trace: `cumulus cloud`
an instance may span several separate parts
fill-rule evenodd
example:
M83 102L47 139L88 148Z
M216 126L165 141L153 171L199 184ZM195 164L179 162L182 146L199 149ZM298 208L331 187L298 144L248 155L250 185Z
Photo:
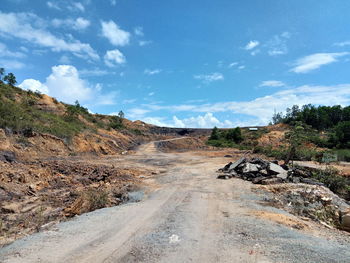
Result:
M117 49L113 50L111 50L107 51L104 57L105 64L110 67L113 67L120 64L124 64L126 61L126 59L124 55Z
M124 46L128 44L129 44L130 38L130 33L121 29L114 21L111 20L107 22L105 21L101 21L102 33L102 35L110 41L110 43L116 46Z
M117 93L103 94L102 91L102 87L99 85L93 86L88 82L80 78L78 70L74 66L68 65L59 65L53 67L50 75L46 78L46 83L41 83L40 81L32 79L26 79L18 86L27 90L38 90L49 95L67 103L73 103L77 100L85 104L89 104L90 103L95 105L102 104L106 105L113 104Z
M0 12L0 34L2 34L24 40L42 47L46 47L51 49L52 51L57 52L68 51L79 57L87 58L95 60L99 59L99 57L95 50L88 44L82 43L74 38L70 37L69 42L61 38L57 37L45 29L45 22L35 15L30 13L6 13Z
M261 87L281 87L286 86L284 85L286 84L281 81L273 80L270 80L266 81L260 82L262 83L258 86Z
M43 84L39 81L34 79L25 79L19 86L19 87L25 90L38 91L45 94L48 94L49 91L47 86Z
M224 77L222 73L215 72L210 74L204 75L195 75L194 78L197 79L201 80L206 83L209 83L215 81L224 80Z
M251 41L249 41L245 47L246 50L251 50L258 46L260 44L259 41L253 40Z
M90 21L81 17L79 17L76 19L54 19L52 21L52 25L55 27L62 27L71 28L75 30L84 30L88 27L90 26Z
M222 122L217 119L212 113L207 113L204 115L199 115L195 117L180 119L175 116L173 116L173 120L171 124L172 126L176 127L185 128L183 127L194 128L213 128L214 126L221 127L233 127L234 124L230 121L226 120Z
M155 75L161 73L162 70L160 69L155 69L153 70L149 69L145 69L144 72L144 74L149 75Z
M338 61L337 59L343 56L345 56L349 54L349 52L344 52L340 53L318 53L306 56L297 60L294 64L294 66L290 71L294 72L295 73L307 73L314 70L319 68L322 66L333 63Z

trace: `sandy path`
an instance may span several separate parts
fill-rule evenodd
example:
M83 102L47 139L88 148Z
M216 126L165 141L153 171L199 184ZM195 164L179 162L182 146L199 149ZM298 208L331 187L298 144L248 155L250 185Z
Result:
M349 239L344 239L341 233L337 232L331 235L323 235L321 231L329 231L320 227L318 231L298 230L276 222L253 216L254 212L265 211L298 219L278 209L260 206L259 201L265 197L252 191L251 183L237 179L223 181L215 179L215 171L228 161L224 158L209 158L188 153L174 154L157 152L154 143L141 146L135 155L125 157L125 162L151 166L167 171L149 180L150 185L156 185L155 189L150 189L143 201L136 203L131 203L117 207L102 209L75 218L71 221L59 224L48 231L42 232L17 241L0 250L0 262L207 262L350 262Z

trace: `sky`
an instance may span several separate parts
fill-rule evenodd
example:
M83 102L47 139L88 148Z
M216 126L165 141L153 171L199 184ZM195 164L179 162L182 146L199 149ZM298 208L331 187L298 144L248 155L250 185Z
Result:
M140 120L160 126L208 128L265 125L269 123L274 112L280 112L293 105L339 105L346 106L350 104L350 0L295 0L291 1L269 0L185 0L64 0L58 1L2 0L0 7L0 66L15 74L19 86L23 89L38 90L66 103L73 103L77 100L93 113L116 114L121 110L125 113L125 117L132 120Z

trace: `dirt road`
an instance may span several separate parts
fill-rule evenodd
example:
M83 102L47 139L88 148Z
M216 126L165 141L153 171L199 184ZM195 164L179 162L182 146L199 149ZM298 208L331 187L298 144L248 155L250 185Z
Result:
M143 192L144 196L142 201L99 210L77 217L70 221L58 224L49 230L35 234L18 241L0 250L0 262L213 262L350 262L349 235L337 230L329 230L317 224L299 219L281 210L262 205L261 201L266 197L265 193L254 190L249 182L237 179L223 181L216 179L215 171L227 162L227 158L212 158L194 153L162 153L157 151L154 142L141 147L136 154L116 159L117 163L155 168L160 172L156 177L145 179L148 186Z

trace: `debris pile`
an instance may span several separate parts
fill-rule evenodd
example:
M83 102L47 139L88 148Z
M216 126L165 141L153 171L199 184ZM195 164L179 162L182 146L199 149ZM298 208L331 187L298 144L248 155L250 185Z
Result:
M219 174L218 179L229 179L235 177L241 178L245 180L251 181L255 184L261 184L266 185L282 183L288 182L297 183L303 183L317 185L323 185L323 184L311 178L311 172L296 167L290 168L286 166L282 165L278 165L278 161L268 161L258 158L253 158L249 159L244 157L234 162L231 162L222 168L218 170Z
M229 179L235 177L250 181L255 184L262 184L265 189L273 193L273 197L265 199L265 201L276 207L285 209L293 214L310 218L315 221L317 221L328 227L336 227L350 232L350 208L349 204L318 181L312 178L312 171L308 169L300 167L290 167L283 165L278 165L278 161L268 161L258 158L242 158L234 162L231 162L222 168L218 170L219 174L218 179Z
M314 185L310 185L295 183L297 184L284 184L264 186L266 189L274 194L267 202L271 205L278 208L282 208L295 215L307 217L324 225L339 228L350 232L350 206L341 198L325 187Z

